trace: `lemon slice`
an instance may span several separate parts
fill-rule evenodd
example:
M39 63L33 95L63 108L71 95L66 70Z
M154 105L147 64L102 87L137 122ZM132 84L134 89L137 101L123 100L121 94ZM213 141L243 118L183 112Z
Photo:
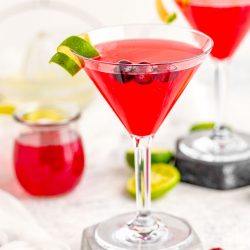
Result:
M172 165L168 164L154 164L152 165L151 176L151 198L154 199L160 198L173 188L176 185L180 182L181 176L177 168ZM134 175L128 180L127 185L127 190L131 196L135 197L136 196L135 177Z
M159 15L159 16L164 23L168 23L169 24L173 22L177 17L177 14L175 13L169 13L165 7L163 3L163 0L156 0L156 8Z
M159 163L170 163L174 158L175 157L173 152L169 150L157 148L153 149L152 148L151 155L151 162L152 164ZM134 152L133 150L129 150L128 152L127 150L125 157L126 161L131 168L134 168Z
M23 120L27 122L36 123L46 123L57 122L61 122L65 120L65 113L62 111L56 109L50 108L42 108L31 112L25 113L22 117Z
M0 115L11 115L15 112L16 108L14 105L10 104L0 104Z
M83 67L84 67L84 61L77 56L77 55L88 58L94 58L98 56L99 56L99 52L92 46L89 38L87 34L86 34L82 36L71 36L66 39L59 45L57 49L57 53L51 58L50 63L55 63L59 65L64 68L67 72L73 76Z

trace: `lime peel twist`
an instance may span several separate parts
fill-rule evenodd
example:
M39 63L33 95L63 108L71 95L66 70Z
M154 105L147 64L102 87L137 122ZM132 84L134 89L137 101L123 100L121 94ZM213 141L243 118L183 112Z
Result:
M163 0L156 0L156 8L159 15L159 16L164 23L170 24L176 20L177 19L177 15L174 11L174 13L170 13L165 7L163 3ZM191 0L178 0L181 2L185 5L188 5L190 1Z
M72 76L73 76L79 72L82 67L84 67L84 61L77 56L78 55L87 58L94 58L99 56L100 55L96 48L92 45L89 38L87 34L85 35L75 36L71 36L65 39L57 48L57 53L50 59L50 63L55 63L62 67Z
M156 0L156 8L159 15L159 16L163 22L169 24L173 22L177 17L177 14L176 13L172 13L172 14L168 12L164 6L163 1L161 0Z

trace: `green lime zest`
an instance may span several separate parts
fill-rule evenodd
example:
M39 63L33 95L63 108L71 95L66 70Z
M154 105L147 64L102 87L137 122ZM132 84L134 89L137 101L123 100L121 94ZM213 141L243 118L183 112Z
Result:
M93 58L99 56L99 52L87 41L80 36L71 36L63 41L58 48L59 48L62 46L64 46L75 52L77 54L84 57L89 58Z
M51 58L50 63L55 63L62 67L72 76L79 72L82 67L84 67L84 61L81 57L90 58L94 58L100 55L99 54L99 53L96 49L91 43L88 35L84 34L86 35L80 36L71 36L66 39L59 45L57 49L57 53Z
M175 13L170 14L167 18L166 22L168 23L166 24L171 24L173 22L177 19L177 14Z
M180 181L181 177L180 173L177 168L170 164L154 164L152 165L151 176L151 198L153 199L157 199L163 196L169 191L175 187ZM132 197L136 197L136 190L135 177L134 175L128 180L127 185L127 190Z
M195 132L199 131L210 130L214 129L215 125L215 123L213 122L201 122L203 123L199 123L192 125L191 129L190 127L190 132Z
M50 60L50 63L55 63L59 65L65 69L69 74L73 76L77 73L78 73L81 68L76 62L67 55L61 52L57 52Z
M175 13L170 13L170 11L166 8L165 7L163 3L163 0L155 0L156 5L156 9L160 18L164 23L169 24L171 23L177 18L177 14Z
M214 129L216 125L214 122L201 122L203 123L198 123L191 126L190 130L191 134L193 132L197 132L201 131L210 130ZM226 125L222 125L221 127L222 129L226 129L230 131L232 131L232 128L231 127Z

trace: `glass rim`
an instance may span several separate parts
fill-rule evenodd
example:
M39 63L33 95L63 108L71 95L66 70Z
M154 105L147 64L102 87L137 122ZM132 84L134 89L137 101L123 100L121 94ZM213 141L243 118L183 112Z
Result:
M204 50L199 54L192 57L179 60L170 60L165 62L157 63L150 63L150 65L156 65L154 66L165 65L183 63L200 59L206 56L210 53L213 48L214 44L214 42L211 37L204 33L195 29L182 27L180 26L170 26L166 24L154 24L147 23L143 24L133 24L115 25L105 26L87 31L81 34L83 36L91 32L95 32L101 30L113 28L134 27L147 27L145 26L152 27L164 27L167 29L178 30L188 32L207 38L208 42L206 46L207 48ZM72 54L73 53L78 57L83 60L84 60L95 63L110 65L116 66L119 65L119 62L110 62L99 60L98 59L85 57L80 55L76 52L72 50ZM133 63L128 65L138 66L142 66L142 64L136 63Z
M23 125L40 128L43 127L47 127L64 126L68 125L72 122L77 121L80 119L81 115L81 111L80 107L76 104L70 103L55 103L45 104L41 103L31 102L32 103L27 103L23 104L19 107L17 109L13 115L14 120ZM64 117L66 118L59 121L45 121L47 122L31 121L25 120L23 117L24 115L33 112L43 108L48 108L60 110L65 111L66 111L69 115Z
M190 2L188 4L190 5L212 7L231 7L244 6L248 6L250 4L250 0L240 0L236 1L232 0L222 0L224 1L213 0L209 2L198 0L190 0ZM181 2L181 0L175 0L176 3Z

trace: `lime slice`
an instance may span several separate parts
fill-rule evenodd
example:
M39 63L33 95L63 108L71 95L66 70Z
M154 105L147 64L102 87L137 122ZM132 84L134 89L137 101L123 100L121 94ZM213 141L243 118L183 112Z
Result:
M191 134L193 132L197 132L207 130L211 130L215 128L215 123L213 122L202 122L204 123L200 123L194 124L190 129ZM226 129L227 130L232 131L232 128L231 127L226 125L222 125L222 129Z
M0 115L11 115L15 112L16 108L14 105L10 104L0 104Z
M46 123L57 122L61 122L65 120L65 116L64 112L61 111L56 109L50 108L42 108L38 110L37 110L27 113L25 113L22 117L23 120L28 122L37 123Z
M159 16L164 23L168 23L169 24L173 22L177 17L177 14L175 13L169 13L165 7L162 0L156 0L156 8Z
M88 58L94 58L98 56L99 56L99 52L91 45L89 37L86 33L85 35L81 36L71 36L63 41L58 47L57 49L57 53L51 58L50 63L55 63L59 65L64 68L67 72L73 76L84 66L84 61L74 54L75 53L78 55Z
M152 174L151 179L151 198L154 199L160 198L173 188L174 186L180 182L181 176L177 168L172 165L168 164L153 164L151 174ZM128 180L127 185L127 190L131 196L135 197L136 196L135 177L134 175Z
M215 127L215 123L213 122L202 122L204 123L199 123L195 124L190 128L190 132L196 132L206 130L211 130Z
M154 148L156 149L152 149L151 154L151 162L152 164L159 163L170 163L174 158L174 153L171 151L164 149L158 149ZM134 168L134 151L132 150L130 150L126 152L126 157L125 155L126 161L131 168Z

